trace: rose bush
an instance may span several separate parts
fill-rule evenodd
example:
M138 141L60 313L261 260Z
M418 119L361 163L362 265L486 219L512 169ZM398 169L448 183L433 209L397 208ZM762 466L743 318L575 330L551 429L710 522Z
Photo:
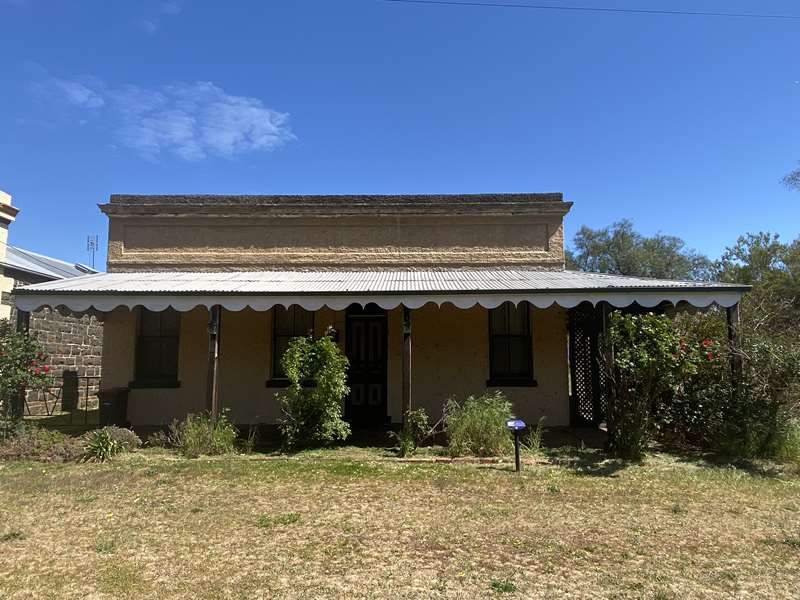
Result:
M0 321L0 436L5 435L13 425L22 415L22 394L25 389L39 389L46 386L49 367L45 362L46 358L41 346L26 334L16 332L8 321Z

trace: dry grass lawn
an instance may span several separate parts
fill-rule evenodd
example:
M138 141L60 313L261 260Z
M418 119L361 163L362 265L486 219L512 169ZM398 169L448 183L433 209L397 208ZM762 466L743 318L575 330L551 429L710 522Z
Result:
M603 460L591 451L549 455L548 463L531 466L518 478L504 465L407 464L385 458L382 450L341 450L289 458L268 458L258 455L186 460L162 451L143 451L103 464L0 463L0 595L1 599L99 598L502 598L800 598L800 477L795 473L755 473L729 467L713 467L658 454L643 465L626 466Z

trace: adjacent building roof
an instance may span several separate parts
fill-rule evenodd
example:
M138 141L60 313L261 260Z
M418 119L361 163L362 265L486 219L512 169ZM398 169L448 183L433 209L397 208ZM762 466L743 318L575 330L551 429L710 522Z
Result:
M15 246L7 245L5 258L0 260L1 266L51 279L73 278L84 275L98 273L94 269L78 263L71 263L26 250Z
M295 304L314 311L324 306L341 310L352 303L363 304L374 302L387 309L402 305L417 309L430 301L437 304L451 303L463 309L478 304L490 309L506 301L528 301L541 309L555 304L570 308L584 301L595 303L605 301L618 307L634 304L651 307L666 301L675 304L685 302L701 308L713 304L728 307L738 302L748 286L721 283L663 280L584 272L493 269L339 271L183 272L132 272L91 274L72 279L32 285L17 290L17 304L23 310L34 310L44 305L55 306L63 305L74 310L94 309L106 312L121 305L130 308L142 306L152 310L162 310L170 306L182 312L200 306L220 305L227 309L238 310L248 307L265 311L276 305L288 306Z

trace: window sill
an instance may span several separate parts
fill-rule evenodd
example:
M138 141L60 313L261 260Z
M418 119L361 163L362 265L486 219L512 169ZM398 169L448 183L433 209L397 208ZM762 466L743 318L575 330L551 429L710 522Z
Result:
M290 384L289 379L271 379L266 381L265 387L270 388L288 388Z
M527 379L492 378L486 381L486 387L537 387L538 383L536 379L531 378Z
M133 389L173 389L181 387L181 382L177 380L161 380L157 381L149 380L130 381L128 388Z

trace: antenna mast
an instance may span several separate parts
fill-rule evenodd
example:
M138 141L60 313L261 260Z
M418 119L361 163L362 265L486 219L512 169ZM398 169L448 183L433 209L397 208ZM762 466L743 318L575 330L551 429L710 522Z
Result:
M99 236L96 234L87 236L87 251L91 257L91 266L93 270L95 267L95 254L98 249L99 245Z

